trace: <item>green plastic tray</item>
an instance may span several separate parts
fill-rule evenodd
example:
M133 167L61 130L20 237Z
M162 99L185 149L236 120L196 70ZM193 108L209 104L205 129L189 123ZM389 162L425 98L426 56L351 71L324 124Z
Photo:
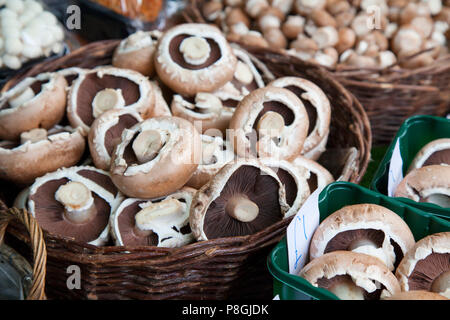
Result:
M389 209L397 213L409 226L414 236L416 241L421 239L428 235L440 232L445 232L450 231L450 221L443 219L431 214L410 206L393 198L388 197L354 184L345 182L337 182L330 185L323 190L319 196L320 221L322 221L331 214L345 206L350 205L364 203L371 203L380 205ZM273 288L275 297L278 294L281 300L338 300L338 298L330 291L312 286L308 281L298 276L289 273L286 238L283 238L271 252L268 258L267 263L268 268L273 277L274 281Z
M388 177L390 162L397 141L399 139L400 151L403 161L403 174L405 175L408 168L414 158L423 146L436 139L445 138L450 138L450 120L445 118L430 116L415 116L406 120L403 124L389 147L387 152L375 174L370 186L371 190L387 195ZM396 198L400 201L410 205L434 214L440 217L450 220L450 208L446 209L433 204L421 203L405 198Z

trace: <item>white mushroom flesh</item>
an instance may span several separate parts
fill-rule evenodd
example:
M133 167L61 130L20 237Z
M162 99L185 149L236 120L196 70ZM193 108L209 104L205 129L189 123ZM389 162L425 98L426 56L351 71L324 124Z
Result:
M250 84L253 82L254 78L253 74L249 66L246 64L240 61L238 61L236 68L236 70L234 76L237 80L246 85Z
M363 289L355 285L355 284L352 280L348 279L344 280L346 281L340 282L330 288L330 291L336 295L339 299L344 300L364 300Z
M21 106L35 97L34 91L29 87L26 88L26 89L20 92L9 99L9 104L12 108L16 108Z
M139 163L144 163L148 162L152 160L156 157L160 150L163 146L166 140L164 136L157 130L145 130L140 133L133 142L132 147L133 150Z
M193 36L185 39L181 42L180 47L180 52L183 53L183 56L186 62L195 65L200 65L206 62L210 54L211 49L209 44L206 39L199 37Z
M108 88L98 92L94 98L92 104L92 110L94 118L98 117L105 112L111 109L122 108L125 106L125 101L123 97L121 89L112 89Z
M282 131L285 126L284 118L278 113L272 111L268 111L262 116L258 122L257 127L258 133L263 136L274 137L279 137Z
M243 196L237 196L229 200L226 206L226 213L233 218L239 221L244 222L250 222L254 220L258 216L259 212L259 208L256 203L247 198Z
M220 114L222 107L223 106L221 101L218 97L213 94L201 92L196 94L195 101L195 107L199 108L200 113L213 113Z
M445 272L440 275L435 279L434 280L431 287L431 291L434 292L438 293L450 299L450 270Z
M65 209L64 213L64 217L68 220L73 223L84 223L88 221L92 218L93 209L95 208L94 203L94 199L90 191L83 183L71 181L59 187L55 194L55 199L63 205Z
M26 132L21 133L20 137L21 143L22 144L27 143L25 142L35 143L42 140L46 140L47 138L47 130L42 128L37 128Z

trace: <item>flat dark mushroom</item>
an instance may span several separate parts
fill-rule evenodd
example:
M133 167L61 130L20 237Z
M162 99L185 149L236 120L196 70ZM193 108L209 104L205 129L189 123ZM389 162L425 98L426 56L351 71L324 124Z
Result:
M430 142L420 149L419 151L412 161L410 167L408 168L408 172L421 167L432 165L439 165L443 164L450 165L450 138L444 138L442 139L437 139Z

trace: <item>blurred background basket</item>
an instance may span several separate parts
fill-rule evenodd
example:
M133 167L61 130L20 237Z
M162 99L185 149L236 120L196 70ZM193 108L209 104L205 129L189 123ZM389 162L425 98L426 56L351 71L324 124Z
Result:
M49 298L64 299L229 299L272 298L272 278L266 267L266 259L273 246L281 240L291 219L286 219L253 235L248 236L218 239L194 243L180 248L136 247L117 247L113 246L99 247L79 243L43 232L47 248L47 265L46 292ZM245 47L249 52L265 63L275 76L298 76L306 78L314 82L325 91L332 102L331 131L327 149L319 161L332 172L336 179L358 183L364 175L370 159L371 133L368 117L357 99L323 69L295 58L272 51ZM37 65L26 72L17 75L8 82L2 91L9 89L24 77L75 66L79 67L90 68L111 63L112 53L120 41L114 40L90 43L64 57ZM67 268L72 265L78 266L81 271L81 289L68 290L66 283L68 277ZM14 247L21 247L21 243L26 242L28 237L19 224L8 229ZM3 183L0 188L6 199L6 204L11 206L13 198L10 185Z
M381 69L340 67L336 69L329 69L338 80L353 94L363 106L370 120L373 136L373 145L388 145L403 122L411 116L420 114L425 115L445 116L450 113L450 54L428 66L419 68L413 70L400 68L396 65ZM189 4L183 14L186 21L191 22L208 23L201 11L206 0L188 0ZM412 60L416 55L407 58Z

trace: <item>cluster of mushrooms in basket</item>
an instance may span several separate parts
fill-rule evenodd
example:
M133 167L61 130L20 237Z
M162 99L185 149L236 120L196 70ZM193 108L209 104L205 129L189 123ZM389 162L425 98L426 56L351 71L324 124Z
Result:
M317 228L311 240L309 253L310 261L298 274L309 281L312 285L329 290L341 299L350 300L445 300L450 299L450 232L436 233L425 237L416 242L410 229L404 220L394 212L378 204L359 204L346 206L328 216Z
M217 27L199 24L182 24L165 31L137 32L122 41L115 51L111 66L100 66L90 69L71 68L27 78L0 96L0 177L24 187L14 203L17 208L25 208L35 217L42 228L52 234L99 246L106 245L179 247L196 241L253 234L296 213L311 192L332 182L333 176L316 161L325 148L329 132L331 111L330 102L322 89L305 79L293 77L275 79L263 63L239 47L231 46Z
M428 65L448 53L448 39L450 35L450 4L441 0L314 0L208 0L201 6L202 14L206 21L216 24L226 33L228 39L257 46L277 48L302 59L332 68L340 67L363 68L383 68L398 64L404 68L415 68Z

